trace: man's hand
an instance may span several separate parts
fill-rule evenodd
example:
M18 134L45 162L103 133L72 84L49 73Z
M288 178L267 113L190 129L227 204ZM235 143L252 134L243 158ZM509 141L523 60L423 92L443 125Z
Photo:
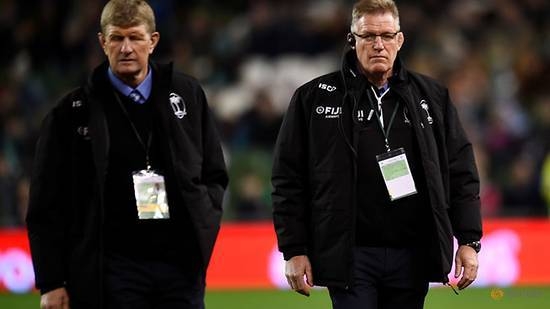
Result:
M455 260L455 278L458 278L462 272L462 276L457 284L458 288L461 290L469 286L476 278L479 264L476 251L472 248L465 245L460 245L456 253Z
M46 293L41 296L40 305L41 309L70 309L69 304L69 299L68 294L65 288L60 288L53 290Z
M290 259L286 262L285 275L290 286L293 290L303 295L308 296L310 295L310 288L313 287L313 279L311 265L308 257L304 255L295 256ZM306 279L304 282L304 276L305 275Z

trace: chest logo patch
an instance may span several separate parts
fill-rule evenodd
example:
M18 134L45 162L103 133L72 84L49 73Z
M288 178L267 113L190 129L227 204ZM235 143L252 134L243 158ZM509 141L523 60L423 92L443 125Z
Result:
M318 88L325 90L329 92L332 92L336 90L337 89L336 86L328 85L323 83L319 83Z
M181 119L187 115L186 106L184 101L182 97L177 94L173 92L169 94L169 100L175 115L177 118Z
M429 107L426 100L422 99L420 102L420 104L421 108L425 111L426 115L426 118L429 124L432 125L433 123L433 119L430 114L429 111Z
M341 107L321 106L317 106L315 110L317 114L326 116L325 117L325 119L338 118L339 118L342 113L342 109Z
M77 134L81 136L84 140L90 140L91 138L89 132L89 128L86 126L79 126L76 130Z

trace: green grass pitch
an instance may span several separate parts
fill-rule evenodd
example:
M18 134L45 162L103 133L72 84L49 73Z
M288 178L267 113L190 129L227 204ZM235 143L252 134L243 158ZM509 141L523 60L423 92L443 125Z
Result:
M548 287L524 287L502 288L471 288L461 291L459 295L455 295L450 288L431 288L426 301L425 309L461 309L465 308L472 309L550 309L550 286ZM289 291L262 290L240 291L207 291L206 307L210 309L331 309L330 300L326 290L315 290L309 298L297 294ZM39 296L35 294L18 295L6 294L0 294L0 309L26 309L39 308Z

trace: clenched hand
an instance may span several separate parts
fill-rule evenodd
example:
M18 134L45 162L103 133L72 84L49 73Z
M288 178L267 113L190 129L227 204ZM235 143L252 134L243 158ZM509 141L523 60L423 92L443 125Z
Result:
M59 288L54 290L53 290L46 293L41 296L40 307L42 309L70 309L69 304L69 297L67 292L65 288Z
M295 256L290 259L286 262L285 273L288 283L293 290L303 295L308 296L310 295L310 288L313 287L313 279L311 265L308 257L304 255Z

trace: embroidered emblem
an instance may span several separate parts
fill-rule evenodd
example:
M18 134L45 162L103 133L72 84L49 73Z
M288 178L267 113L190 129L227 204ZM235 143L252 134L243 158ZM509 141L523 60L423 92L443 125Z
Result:
M430 115L429 113L429 109L426 99L425 101L424 99L420 101L420 106L421 104L422 109L424 109L427 115L427 120L430 125L434 124L433 123L433 119Z
M89 133L89 128L86 126L79 126L76 131L78 135L83 136L81 137L85 140L89 140L91 139Z
M328 119L335 118L339 118L342 113L342 108L340 107L322 106L318 106L315 110L317 114L321 115L325 115L325 118Z
M329 85L323 83L319 83L318 88L326 90L329 92L332 92L336 90L337 88L335 86Z
M357 113L357 119L359 122L363 122L364 118L364 111L362 110L358 110Z
M175 115L177 118L181 119L187 114L186 107L185 103L182 97L177 94L173 92L169 94L169 100Z

